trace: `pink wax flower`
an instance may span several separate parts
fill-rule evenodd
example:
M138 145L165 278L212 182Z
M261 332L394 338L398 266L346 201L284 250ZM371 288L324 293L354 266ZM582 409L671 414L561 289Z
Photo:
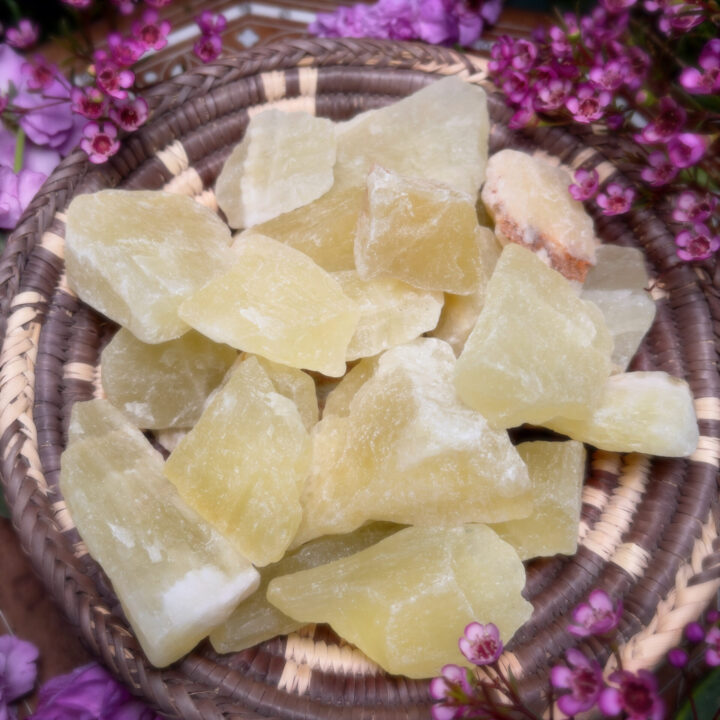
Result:
M108 35L107 40L111 55L112 61L120 67L126 68L131 66L142 56L145 51L144 45L134 38L130 37L124 37L119 33L113 32Z
M146 10L143 14L141 19L132 23L132 31L137 40L142 44L145 49L150 49L159 50L163 48L167 45L167 35L169 34L171 27L169 22L165 20L159 22L159 16L156 10Z
M136 0L111 0L112 4L116 6L121 14L125 15L129 15L133 13L135 9Z
M565 106L571 113L575 121L584 124L589 124L602 117L604 113L604 108L611 102L611 94L605 90L598 91L589 84L583 84L578 88L576 96L572 96L566 100Z
M605 188L605 192L601 193L597 196L596 202L603 210L603 214L608 215L616 215L623 214L630 210L635 196L635 191L631 188L625 188L617 183L611 183ZM611 629L615 627L619 618L619 614L614 624ZM603 613L598 606L598 613ZM607 631L598 631L601 633ZM596 634L595 632L590 634Z
M5 40L10 46L20 49L27 49L33 46L37 42L39 35L39 27L35 23L25 17L19 21L17 27L10 28L6 31Z
M124 99L128 96L126 89L133 85L135 78L134 74L129 70L120 68L114 63L110 61L96 63L96 78L97 84L102 91L113 98L120 99Z
M717 198L710 193L700 196L691 191L685 191L677 198L672 216L677 222L701 223L710 218L717 204Z
M644 168L641 173L641 177L650 185L654 187L659 187L667 184L676 176L679 170L670 160L665 152L661 151L655 151L648 157L649 166Z
M117 133L117 128L111 122L105 122L101 125L92 121L83 127L83 138L81 142L81 147L88 155L90 162L97 164L101 164L105 162L120 149L120 142L116 139Z
M637 0L601 0L603 7L610 13L621 13L627 10L636 4Z
M607 687L601 692L598 702L598 706L605 715L616 715L623 711L627 714L628 720L663 720L666 712L662 701L658 694L656 680L652 673L645 670L639 670L637 674L625 671L617 671L611 674L608 678L619 687Z
M665 97L660 100L659 107L659 114L649 123L643 129L641 133L635 136L636 141L644 144L649 143L665 143L678 133L683 126L687 118L686 112L676 101L669 97Z
M14 713L8 709L8 705L29 692L34 686L37 674L36 662L38 655L38 649L30 643L9 635L2 635L0 639L0 718L14 718ZM4 219L3 206L5 193L1 173L0 175L0 219ZM9 227L5 225L0 223L0 227ZM0 172L8 168L0 168Z
M705 653L705 661L710 666L720 666L720 628L714 627L709 630L705 639L708 645L708 647ZM716 240L720 240L717 237Z
M490 52L491 58L488 65L489 72L496 75L501 74L505 69L509 67L513 56L514 41L508 36L501 36L492 46Z
M712 94L720 91L720 39L714 38L707 42L702 51L699 58L699 63L703 71L702 72L695 68L686 68L681 74L679 80L681 85L689 92L695 94Z
M527 40L520 39L515 42L515 52L512 61L512 65L515 70L521 71L530 69L534 63L538 53L538 49L535 44Z
M498 629L493 623L483 624L474 622L467 625L463 635L459 640L459 647L464 656L471 662L477 665L487 665L496 661L500 656L503 650L503 646Z
M559 26L552 26L549 31L549 36L551 40L550 46L553 53L556 57L561 57L572 54L572 46L566 33Z
M444 665L441 677L435 678L430 682L429 691L432 699L442 701L431 706L431 713L433 720L452 720L465 717L467 708L462 701L458 701L454 696L459 695L467 698L472 694L472 689L468 679L468 671L464 668L454 665Z
M529 85L529 80L528 76L521 72L513 71L506 75L505 79L502 85L502 89L506 96L514 103L520 103L527 94Z
M688 653L684 649L676 647L670 650L667 655L668 662L675 667L681 668L686 666L688 661Z
M135 131L147 120L148 114L148 106L146 101L140 97L135 99L116 102L111 107L109 113L111 119L122 129L126 131Z
M27 86L30 90L39 91L48 89L53 82L59 75L57 67L41 57L36 57L32 62L24 63L21 70L27 82Z
M601 589L595 589L590 594L586 603L582 603L573 610L573 618L574 624L569 625L568 630L577 637L584 637L590 635L603 635L612 631L618 626L622 613L622 604L619 600L614 604L608 593ZM608 193L614 193L616 188L622 192L622 187L616 184L611 184L607 189Z
M708 145L708 141L704 136L692 133L680 133L672 138L668 144L668 154L671 160L680 168L685 168L693 166L701 160L705 154Z
M687 639L693 643L699 643L705 639L705 634L701 625L696 622L691 622L685 626L684 632ZM676 243L680 244L677 238L676 239ZM685 241L683 247L688 244Z
M675 241L678 248L677 253L680 258L687 261L700 260L704 260L708 258L720 248L720 236L712 236L710 230L706 225L699 223L694 225L693 230L685 230L681 232L676 236ZM689 633L686 627L686 633L691 641L698 642L704 637L707 642L710 634L705 637L701 627L699 634L692 634L694 630ZM696 641L694 637L700 637Z
M595 196L599 188L599 176L597 170L593 169L589 171L581 168L574 173L575 183L570 185L568 189L570 193L575 200L582 201L588 200Z
M536 109L541 111L556 110L562 107L570 94L572 87L571 83L566 79L558 78L554 78L544 82L536 82L536 96L534 101L534 105Z
M566 651L566 659L569 666L557 665L552 668L550 677L553 687L560 689L569 689L571 694L564 694L558 698L558 706L561 711L571 716L591 709L596 703L604 686L602 669L596 661L588 659L583 653L576 649L572 648Z
M105 115L108 103L107 98L101 90L95 87L90 87L85 89L75 88L71 89L71 99L72 103L71 107L74 112L90 120L96 120Z
M227 21L224 15L220 14L214 14L206 9L200 15L195 18L196 23L204 35L219 35L226 30Z
M210 35L203 34L193 45L193 52L204 63L210 62L218 57L222 51L222 40L220 36L212 34Z
M510 129L519 129L527 127L531 127L537 124L538 118L535 112L532 94L528 93L519 103L515 112L508 122Z
M617 90L623 83L627 72L626 67L626 63L618 59L613 59L602 65L597 65L590 69L588 76L592 84L599 88L609 91Z
M86 9L92 5L93 0L61 0L64 4L77 9Z

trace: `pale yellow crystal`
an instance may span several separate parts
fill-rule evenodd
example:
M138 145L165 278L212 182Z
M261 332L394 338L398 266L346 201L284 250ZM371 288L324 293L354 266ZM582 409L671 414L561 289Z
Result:
M449 77L436 82L392 105L365 113L337 126L337 162L335 168L335 178L337 186L350 187L364 185L367 174L376 163L399 174L439 181L475 197L485 177L488 149L489 122L485 92L476 85L464 82L456 77Z
M687 383L663 371L622 373L610 376L604 384L599 403L582 418L556 417L541 424L558 432L601 449L622 452L636 452L669 457L682 457L690 455L697 447L699 435L692 394Z
M366 194L363 180L363 186L344 189L332 189L316 200L295 210L256 226L255 231L291 246L307 255L325 270L330 272L355 269L354 252L354 237L359 215L364 206Z
M215 190L218 202L232 228L247 228L293 210L314 200L329 190L333 183L333 167L336 155L334 126L332 121L300 112L286 113L273 108L255 115L250 121L243 139L233 150L218 177Z
M636 248L608 245L601 245L596 252L596 265L590 269L583 285L581 297L595 303L601 311L614 340L612 359L615 366L619 371L625 371L645 335L652 325L657 307L646 289L650 285L642 252Z
M356 645L388 672L418 678L437 675L439 668L448 663L468 664L458 649L457 640L469 622L493 623L499 628L502 641L508 642L516 630L531 616L532 606L520 595L525 583L525 570L514 549L486 526L470 524L452 529L409 527L354 555L308 570L273 579L268 588L267 598L284 613L301 622L327 622L344 639Z
M157 191L104 190L96 193L75 196L67 211L65 258L68 283L83 301L128 329L144 343L160 343L180 336L190 328L177 314L180 303L203 285L231 262L230 230L214 213L188 197Z
M517 244L510 244L504 248L487 288L485 305L457 363L455 381L458 392L463 401L481 413L496 427L510 427L526 423L540 424L556 416L583 417L588 408L599 402L603 384L611 371L612 338L597 307L578 298L571 285L562 275L546 266L534 253Z
M180 314L188 323L212 339L289 366L319 371L326 375L337 376L344 374L347 348L358 323L359 311L332 277L304 254L284 244L261 235L247 233L233 249L235 260L231 268L205 286L182 304Z
M351 368L335 387L329 392L325 400L323 417L330 415L338 415L344 417L350 413L350 404L353 398L362 385L374 374L377 368L379 357L364 358Z
M302 492L303 518L293 546L324 534L348 532L371 520L385 520L406 524L450 526L464 522L491 522L526 516L531 511L530 486L527 470L505 432L492 430L482 416L463 405L453 391L452 376L455 360L451 347L440 340L425 338L387 351L379 358L376 372L354 394L347 417L328 413L313 432L313 471Z
M494 235L488 228L480 227L477 231L481 253L481 277L478 289L469 295L458 295L446 293L443 308L436 328L428 334L433 337L439 338L449 343L458 357L475 324L485 302L486 288L500 254L501 248Z
M238 603L256 588L260 577L249 563L214 529L182 501L173 487L164 477L162 458L137 428L107 401L98 399L72 406L70 442L61 459L60 487L74 522L91 555L100 563L108 576L138 639L150 662L157 666L167 666L192 649L212 628L225 621Z
M474 292L480 284L482 261L474 197L432 181L402 177L377 165L367 176L368 210L360 218L355 239L355 262L360 277L366 280L377 277L395 277L419 288L465 294Z
M257 591L238 606L229 619L211 633L210 640L215 650L220 653L237 652L279 635L288 634L302 627L303 623L292 619L268 602L266 595L267 587L272 579L328 563L361 551L398 531L402 526L386 523L373 523L348 534L328 536L315 540L288 554L280 561L260 570L260 585Z
M550 556L559 553L570 555L576 553L581 506L581 494L585 471L586 453L583 444L574 441L560 442L535 441L522 443L516 446L520 456L527 465L532 487L533 510L529 517L491 525L501 538L513 546L522 560L540 556Z
M211 391L220 383L237 356L237 352L228 346L214 343L195 331L191 331L174 340L152 345L143 343L127 330L121 328L102 353L102 383L109 400L128 415L139 427L153 429L183 428L192 426L200 416L205 400Z
M594 232L593 222L581 203L573 199L568 189L572 179L564 169L554 166L544 159L511 149L505 149L493 155L487 164L487 179L482 191L483 202L494 219L496 236L504 244L510 242L518 243L532 249L549 265L570 279L582 281L591 265L595 263L595 251L599 243Z
M348 361L375 355L391 347L411 341L437 325L443 302L442 293L418 289L393 278L377 278L364 282L355 270L333 273L333 277L339 284L346 295L355 302L360 312L358 326L349 344L346 357Z
M255 358L249 357L237 366L226 383L214 398L190 433L179 444L166 461L165 472L187 503L214 525L254 564L262 566L280 559L294 536L301 517L299 498L300 488L308 473L311 459L311 443L297 408L293 402L276 391L269 377Z

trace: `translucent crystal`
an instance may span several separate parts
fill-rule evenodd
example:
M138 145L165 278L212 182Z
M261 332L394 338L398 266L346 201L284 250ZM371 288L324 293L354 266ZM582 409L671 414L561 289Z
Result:
M557 272L549 268L532 252L517 244L510 244L504 248L488 286L484 307L457 363L455 381L458 392L463 401L483 414L493 426L506 428L526 423L540 424L556 416L583 417L600 398L602 386L610 371L611 336L597 307L578 298L569 282Z
M350 404L353 398L362 385L374 374L377 368L379 357L375 356L363 359L350 369L335 387L327 395L324 406L323 417L330 415L348 416L350 410Z
M437 675L439 668L448 663L468 664L458 649L457 640L469 622L495 623L505 643L530 616L533 607L520 595L525 583L525 570L515 551L486 526L470 524L447 529L411 527L398 532L367 549L340 560L271 580L267 594L268 600L286 614L300 622L327 622L344 639L356 645L388 672L418 678Z
M436 182L406 178L377 166L370 172L367 179L368 197L368 213L361 215L355 239L355 261L359 275L364 279L387 276L397 278L419 288L463 294L469 294L479 287L481 276L481 256L478 224L473 197Z
M504 244L512 242L526 246L535 252L549 265L570 279L582 281L591 265L595 263L595 251L599 243L594 232L593 222L581 203L573 199L568 190L572 180L566 171L551 164L546 160L515 150L505 149L493 155L488 162L487 179L482 191L483 202L494 219L496 236Z
M442 293L418 289L393 278L377 278L364 282L355 270L333 273L333 277L340 285L343 291L358 307L360 316L357 328L348 348L346 357L348 361L375 355L391 347L411 341L436 326L443 303Z
M554 417L542 425L598 448L618 452L639 452L658 456L681 457L690 455L697 447L699 435L692 394L687 383L664 372L657 371L624 373L610 376L604 384L599 403L582 418Z
M191 431L172 452L165 465L165 472L186 502L224 534L238 550L256 565L262 566L279 560L289 545L300 522L301 510L299 499L300 489L309 471L311 458L311 442L296 405L276 391L269 377L255 358L250 357L238 365Z
M60 487L75 524L90 553L101 565L108 576L138 639L150 662L157 666L167 666L192 649L212 628L225 621L237 604L257 587L259 576L249 563L226 540L184 503L164 476L162 458L138 429L107 401L99 399L73 405L70 440L61 460Z
M145 343L160 343L180 336L190 328L178 315L179 304L231 262L230 230L214 213L188 197L156 191L104 190L96 193L75 196L67 211L65 258L68 282L80 298L105 315L127 328Z
M329 272L355 269L354 254L354 237L359 215L365 203L366 193L363 182L363 187L356 187L339 190L334 188L313 202L254 227L255 231L291 246L307 255L325 270Z
M390 523L373 523L348 534L323 537L306 544L294 552L288 554L280 561L260 570L260 586L255 593L240 604L227 621L211 633L210 640L215 650L220 653L237 652L279 635L292 633L304 624L285 615L267 600L266 591L270 581L274 578L325 564L363 550L402 528Z
M243 139L233 150L217 179L216 192L218 202L232 228L247 228L293 210L314 200L329 190L333 183L333 166L336 158L334 126L332 121L300 112L286 113L273 108L255 115L250 121Z
M446 293L443 307L437 327L428 334L448 342L452 347L456 355L460 355L467 339L475 324L485 302L486 288L500 254L501 248L494 235L489 229L481 227L477 230L481 254L481 277L478 289L469 295L458 295Z
M347 348L357 326L359 311L333 278L303 253L262 235L247 234L233 249L235 256L234 264L228 270L198 291L181 306L181 316L191 325L210 338L288 366L315 370L334 377L344 374Z
M596 265L589 270L581 294L581 298L594 302L600 309L614 340L612 359L614 365L622 372L626 369L645 335L652 325L657 307L646 289L649 284L642 252L635 248L607 245L601 245L596 252Z
M406 524L450 526L464 522L492 522L526 516L531 511L530 484L525 466L505 432L492 430L482 416L460 403L451 384L455 358L451 348L442 341L425 338L387 351L379 357L377 370L354 394L347 417L327 413L313 433L313 471L302 492L303 518L293 545L325 534L348 532L371 520L384 520Z
M449 77L438 81L389 106L365 113L337 126L337 162L335 168L335 180L339 187L354 187L364 185L367 174L376 163L398 174L438 181L475 197L484 179L488 148L489 122L485 92L477 85L464 82L456 77Z
M533 510L529 517L491 525L501 538L513 546L522 560L540 556L551 556L559 553L571 555L576 552L581 506L581 494L585 472L586 454L583 444L574 441L560 442L536 441L521 443L516 448L527 466L532 487Z
M237 356L237 352L228 346L214 343L195 331L191 331L174 340L152 345L140 342L131 332L121 328L102 352L102 383L109 400L128 415L139 427L153 429L183 428L192 426L200 416L205 400L211 391L220 383Z

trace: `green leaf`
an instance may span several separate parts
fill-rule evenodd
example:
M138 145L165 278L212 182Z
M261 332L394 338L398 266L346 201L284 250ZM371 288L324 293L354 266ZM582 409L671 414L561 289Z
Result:
M2 489L0 487L0 517L6 518L10 518L10 511L6 503Z
M692 695L697 711L697 720L713 720L714 716L718 709L718 689L720 686L720 667L717 667L711 672L700 682L695 685L692 690ZM683 705L674 720L695 720L689 698Z

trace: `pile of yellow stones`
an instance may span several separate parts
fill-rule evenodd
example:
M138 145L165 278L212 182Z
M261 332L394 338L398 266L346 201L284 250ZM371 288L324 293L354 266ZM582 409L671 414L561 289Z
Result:
M229 224L191 198L159 192L106 191L75 197L67 213L66 252L67 281L80 298L122 326L102 354L102 382L108 397L74 405L66 450L62 457L61 490L88 549L103 567L147 656L158 667L174 662L207 635L220 653L239 650L309 622L326 622L388 671L419 678L436 674L445 662L463 662L456 640L469 621L494 622L507 642L533 609L522 596L525 558L575 552L586 443L609 450L684 456L697 445L697 426L688 385L661 372L624 372L655 315L641 254L624 248L598 246L590 216L569 196L565 171L524 153L506 150L487 158L489 122L483 89L448 77L391 106L337 124L301 113L264 112L255 116L216 182L217 200ZM550 428L572 439L512 444L507 429L526 423ZM141 432L175 433L166 462Z

